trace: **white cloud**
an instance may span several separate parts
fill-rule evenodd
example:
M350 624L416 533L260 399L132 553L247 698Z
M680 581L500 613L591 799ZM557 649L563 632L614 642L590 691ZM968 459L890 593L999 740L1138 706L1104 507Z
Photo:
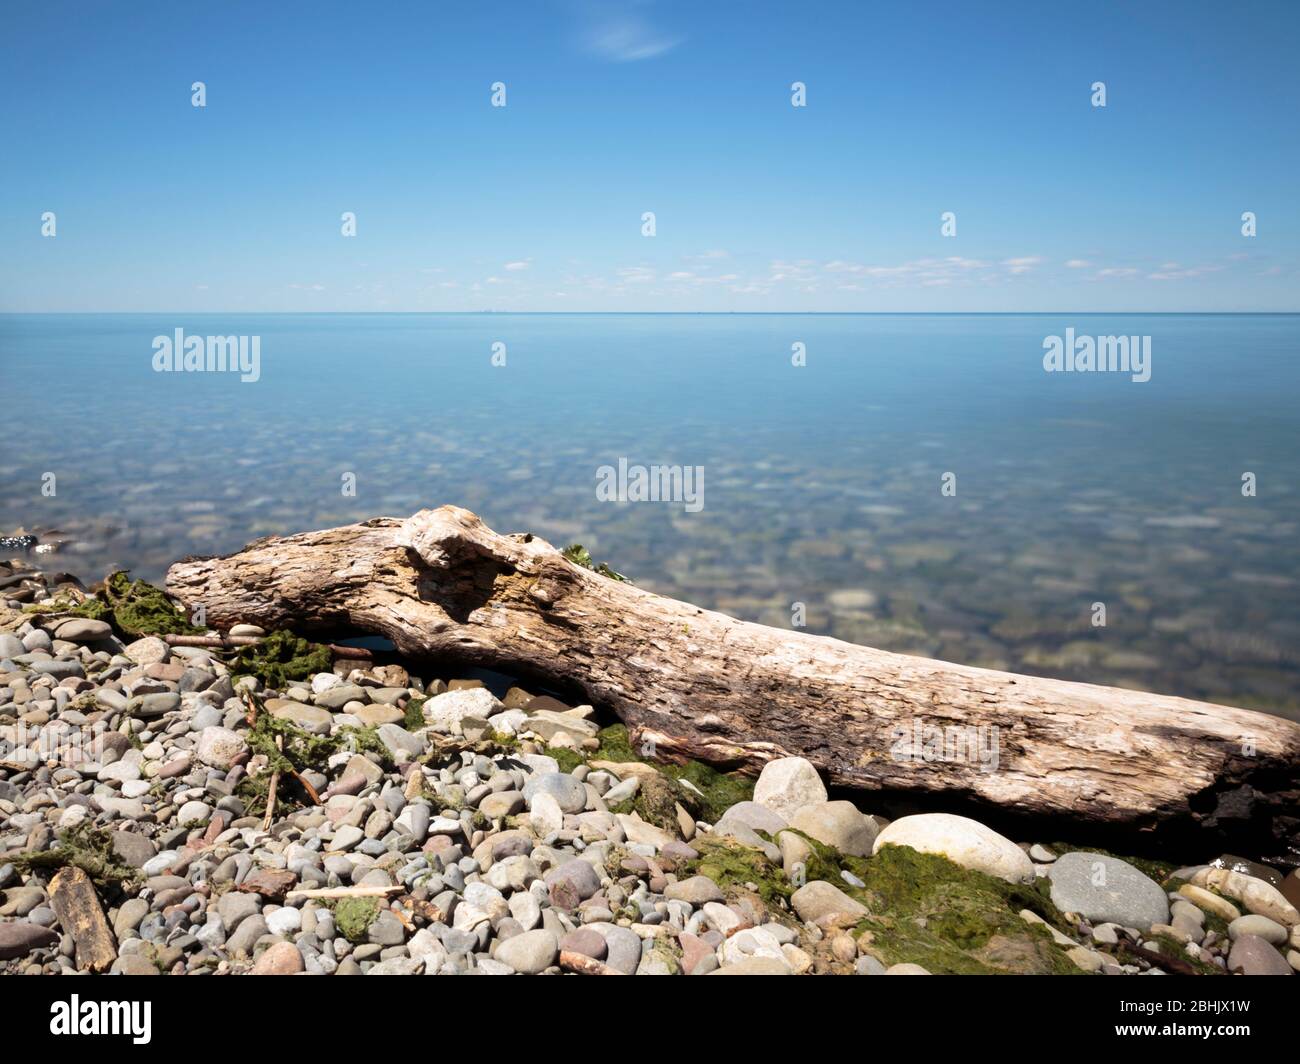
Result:
M503 268L508 271L520 271L529 269L532 260L521 260L506 263Z
M619 278L625 283L649 283L655 280L655 271L646 267L635 266L621 268L616 271Z
M1008 271L1014 275L1021 275L1028 272L1033 268L1043 262L1043 258L1036 256L1024 256L1026 257L1011 258L1003 261L1003 265L1007 267Z
M580 24L579 41L585 51L608 62L631 62L654 58L667 53L681 43L681 39L658 29L636 9L648 6L633 0L625 0L621 3L611 3L607 0L604 4L591 3L583 4L578 14Z
M1164 263L1158 270L1147 275L1148 279L1159 281L1191 279L1198 278L1207 274L1217 272L1223 268L1219 266L1202 266L1183 268L1179 263Z

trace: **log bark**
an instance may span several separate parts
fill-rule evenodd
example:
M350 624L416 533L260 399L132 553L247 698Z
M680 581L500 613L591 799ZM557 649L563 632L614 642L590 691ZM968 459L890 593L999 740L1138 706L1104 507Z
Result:
M385 635L404 654L496 669L573 690L627 722L635 744L651 744L658 758L693 758L754 773L771 759L799 754L819 767L831 783L868 791L973 802L983 806L1149 830L1172 823L1265 830L1272 837L1292 837L1300 788L1300 725L1278 717L1174 697L972 668L739 621L572 565L552 545L530 534L498 535L467 510L446 506L404 518L379 518L341 528L257 541L230 557L186 559L170 567L167 588L191 609L201 603L218 628L241 622L329 633L352 630ZM922 728L980 729L998 755L995 768L967 756L952 760L899 756L918 721Z
M63 930L72 937L75 947L75 959L79 969L94 972L106 971L117 958L116 940L109 926L94 886L88 874L80 867L68 866L59 871L52 879L49 890L50 903Z

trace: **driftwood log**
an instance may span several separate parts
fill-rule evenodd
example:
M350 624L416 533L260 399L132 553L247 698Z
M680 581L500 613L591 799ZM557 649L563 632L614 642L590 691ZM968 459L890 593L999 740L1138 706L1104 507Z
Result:
M345 630L386 635L402 654L490 668L569 690L626 722L635 744L651 743L659 758L691 758L756 773L769 759L799 754L817 765L833 785L941 802L933 807L954 810L960 804L1148 831L1175 825L1224 830L1241 845L1243 831L1258 836L1261 852L1289 852L1297 831L1296 801L1300 796L1300 724L1256 712L1128 690L992 671L881 651L828 638L747 623L659 595L572 564L547 542L528 534L498 535L467 510L446 506L404 518L379 518L341 528L257 541L228 557L184 559L168 570L167 589L188 606L204 605L209 623L223 628L238 622L334 634ZM998 754L994 765L971 756L909 757L911 737L940 734L980 737Z
M50 903L63 930L73 938L77 967L98 973L107 970L117 958L117 943L90 877L81 867L66 866L54 875L49 888Z

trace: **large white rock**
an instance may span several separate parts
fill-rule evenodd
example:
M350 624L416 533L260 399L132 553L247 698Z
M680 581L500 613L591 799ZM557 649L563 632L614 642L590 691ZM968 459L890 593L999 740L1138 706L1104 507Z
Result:
M826 789L816 770L810 762L800 757L789 757L771 761L765 765L756 783L753 796L753 802L779 813L788 822L800 808L815 803L826 803L828 796Z
M878 832L877 825L848 801L835 801L806 805L793 815L789 823L791 827L828 846L833 847L846 855L862 857L870 856Z
M673 837L665 831L652 824L643 821L637 816L625 814L618 814L617 819L624 833L627 842L636 845L650 845L659 850L674 841Z
M761 927L754 927L740 930L725 940L720 947L721 961L723 965L737 964L754 957L761 957L781 961L786 961L780 941L769 931Z
M1031 882L1035 875L1032 861L1015 843L974 820L951 814L934 813L905 816L893 822L877 835L873 848L874 855L887 845L907 846L921 852L941 855L961 866L1012 882Z
M852 923L867 915L868 909L834 885L824 881L814 880L795 891L791 898L791 903L802 920L808 923L816 923L828 917L836 918L843 923Z
M422 705L423 718L438 731L449 732L466 718L473 717L485 720L503 711L504 706L487 688L472 688L449 691L431 698Z
M555 798L547 792L540 792L534 796L530 807L529 822L534 833L540 838L546 838L562 829L564 813Z
M244 739L235 732L223 727L210 726L203 729L199 736L196 746L196 755L203 764L227 772L237 759L247 751L247 745Z

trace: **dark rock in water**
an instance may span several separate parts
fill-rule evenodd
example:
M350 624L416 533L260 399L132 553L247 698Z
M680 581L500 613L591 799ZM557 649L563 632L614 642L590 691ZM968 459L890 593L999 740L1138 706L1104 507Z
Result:
M31 573L25 571L11 572L6 569L0 571L0 589L5 589L18 584L32 577Z
M1236 871L1264 881L1280 889L1283 882L1283 876L1276 869L1250 860L1246 858L1230 854L1224 854L1209 863L1212 867Z

